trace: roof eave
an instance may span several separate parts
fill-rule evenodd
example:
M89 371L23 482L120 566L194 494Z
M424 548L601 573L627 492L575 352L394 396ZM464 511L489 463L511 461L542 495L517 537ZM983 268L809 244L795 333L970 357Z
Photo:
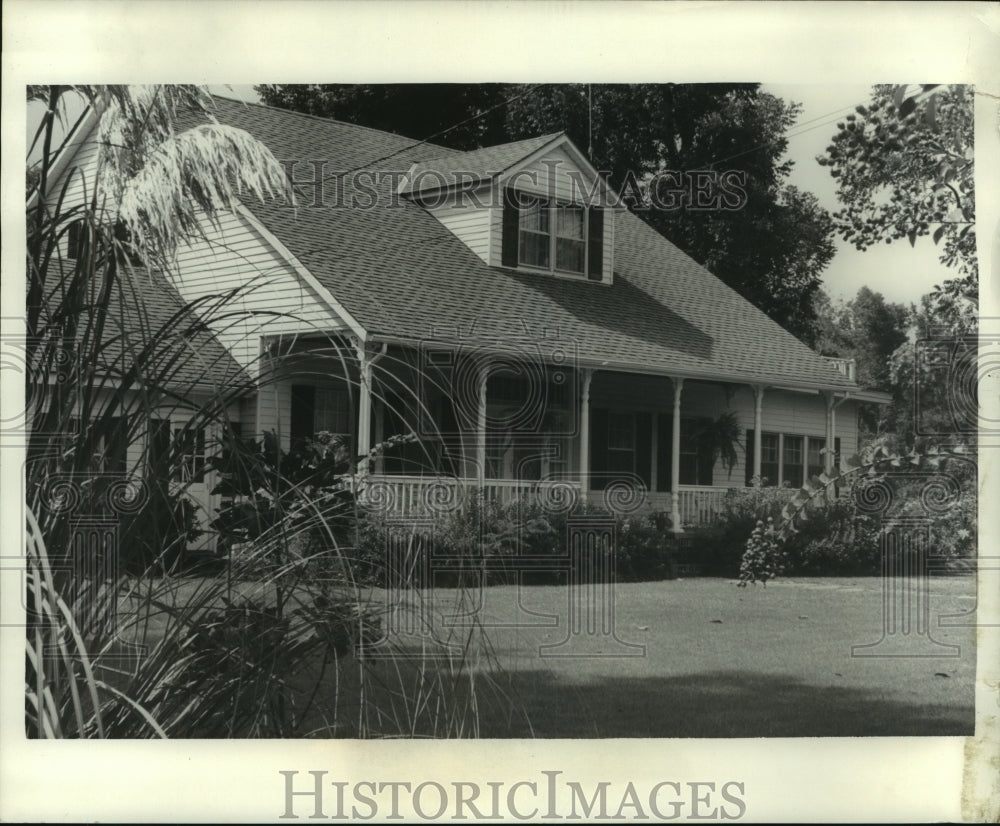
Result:
M789 381L788 376L752 375L700 370L688 368L613 361L604 359L578 358L576 366L582 368L669 378L677 378L751 385L760 385L770 389L813 392L830 392L836 394L847 394L848 398L863 401L881 401L882 397L889 401L888 395L877 391L864 391L854 386L818 381ZM435 341L424 338L413 338L370 332L368 341L406 346L416 346L428 343L448 349L451 343L445 340ZM496 351L497 356L509 355L509 351L498 347Z

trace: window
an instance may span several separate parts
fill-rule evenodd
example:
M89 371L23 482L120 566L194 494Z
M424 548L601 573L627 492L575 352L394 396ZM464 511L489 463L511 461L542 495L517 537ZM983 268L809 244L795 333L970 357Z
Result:
M591 280L603 281L603 209L572 204L558 204L544 198L508 190L503 215L502 265L509 267L523 266L585 276Z
M533 199L529 204L520 210L519 225L519 248L520 252L519 263L545 268L549 268L550 236L550 211L548 203L541 199Z
M555 269L582 274L584 272L586 255L585 208L577 206L557 206L556 211L556 246Z
M617 472L633 473L635 468L635 420L633 414L616 412L611 411L608 415L608 462L607 470L612 473Z
M779 466L779 435L772 433L761 433L761 475L764 480L763 484L780 485Z
M824 438L794 434L762 433L761 438L761 475L767 485L798 488L803 485L806 479L817 476L825 470L825 450L826 442ZM750 485L753 473L754 457L754 430L748 430L746 434L746 484ZM840 438L834 442L834 467L839 465Z
M815 476L819 476L825 470L825 456L823 452L825 448L825 439L812 437L808 437L808 449L807 475L810 479Z
M783 439L782 484L797 488L801 487L803 483L803 437L785 435Z
M200 483L204 481L206 451L205 444L205 428L174 428L174 442L177 447L178 463L174 475L175 481Z

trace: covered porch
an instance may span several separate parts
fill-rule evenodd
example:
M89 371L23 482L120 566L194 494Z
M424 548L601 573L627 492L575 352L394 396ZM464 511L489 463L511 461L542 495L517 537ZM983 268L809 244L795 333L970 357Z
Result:
M476 490L486 501L506 504L526 498L557 509L579 501L623 512L664 511L676 532L711 524L721 510L728 490L747 486L755 477L794 490L809 476L833 471L842 436L848 436L854 424L837 426L836 409L845 400L827 392L724 380L707 376L652 374L580 364L569 347L512 347L507 339L503 348L342 343L344 348L323 364L322 354L307 342L298 342L297 369L289 372L275 410L278 425L286 412L290 438L325 429L351 438L363 477L362 495L390 514L419 515L456 507ZM729 466L707 434L725 413L734 447Z

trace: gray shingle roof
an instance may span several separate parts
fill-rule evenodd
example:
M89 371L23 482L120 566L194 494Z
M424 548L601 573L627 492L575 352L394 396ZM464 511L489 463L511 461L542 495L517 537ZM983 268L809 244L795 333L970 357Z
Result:
M429 213L409 200L389 197L396 180L415 164L451 159L459 168L474 154L479 160L527 153L526 146L462 153L368 128L217 97L217 118L246 130L267 144L280 160L328 159L333 170L373 169L386 173L378 185L380 200L374 208L295 209L276 202L248 206L373 337L423 341L442 328L526 329L537 337L550 330L575 343L581 361L595 365L603 363L639 371L683 373L747 381L782 378L785 383L848 389L858 386L632 213L621 211L616 216L613 286L489 267ZM342 203L350 203L350 186L341 192Z
M401 192L412 191L412 182L417 182L416 191L435 186L458 183L458 173L469 173L463 176L468 181L468 174L476 175L475 180L485 180L510 168L529 155L561 137L563 133L552 134L496 146L465 152L454 153L415 164L400 188Z
M162 273L138 267L121 267L109 303L105 321L103 347L98 358L98 369L109 378L117 379L141 362L143 375L156 384L174 390L216 390L249 386L250 378L229 352L205 326L197 311L187 308L182 298ZM59 301L55 286L47 296L45 312L53 312ZM61 266L66 273L73 262L66 259ZM53 269L51 283L58 285L61 280L54 277L58 270Z

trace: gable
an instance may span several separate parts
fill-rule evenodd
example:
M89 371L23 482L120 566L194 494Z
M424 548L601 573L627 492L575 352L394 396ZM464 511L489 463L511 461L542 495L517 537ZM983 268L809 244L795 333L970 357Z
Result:
M145 274L135 279L134 294L156 318L164 320L186 304L199 302L202 316L212 333L213 348L222 345L227 356L226 375L235 371L257 376L261 334L275 335L309 332L332 333L350 326L317 285L308 283L269 238L265 237L251 215L232 212L220 214L216 222L201 220L202 235L179 245L174 266L168 273ZM64 209L89 201L95 188L100 150L100 132L96 118L90 117L69 143L51 190L56 196L65 186ZM71 256L68 242L62 254ZM213 351L213 359L220 361L218 352ZM232 292L229 299L217 299ZM212 381L210 369L205 379Z

